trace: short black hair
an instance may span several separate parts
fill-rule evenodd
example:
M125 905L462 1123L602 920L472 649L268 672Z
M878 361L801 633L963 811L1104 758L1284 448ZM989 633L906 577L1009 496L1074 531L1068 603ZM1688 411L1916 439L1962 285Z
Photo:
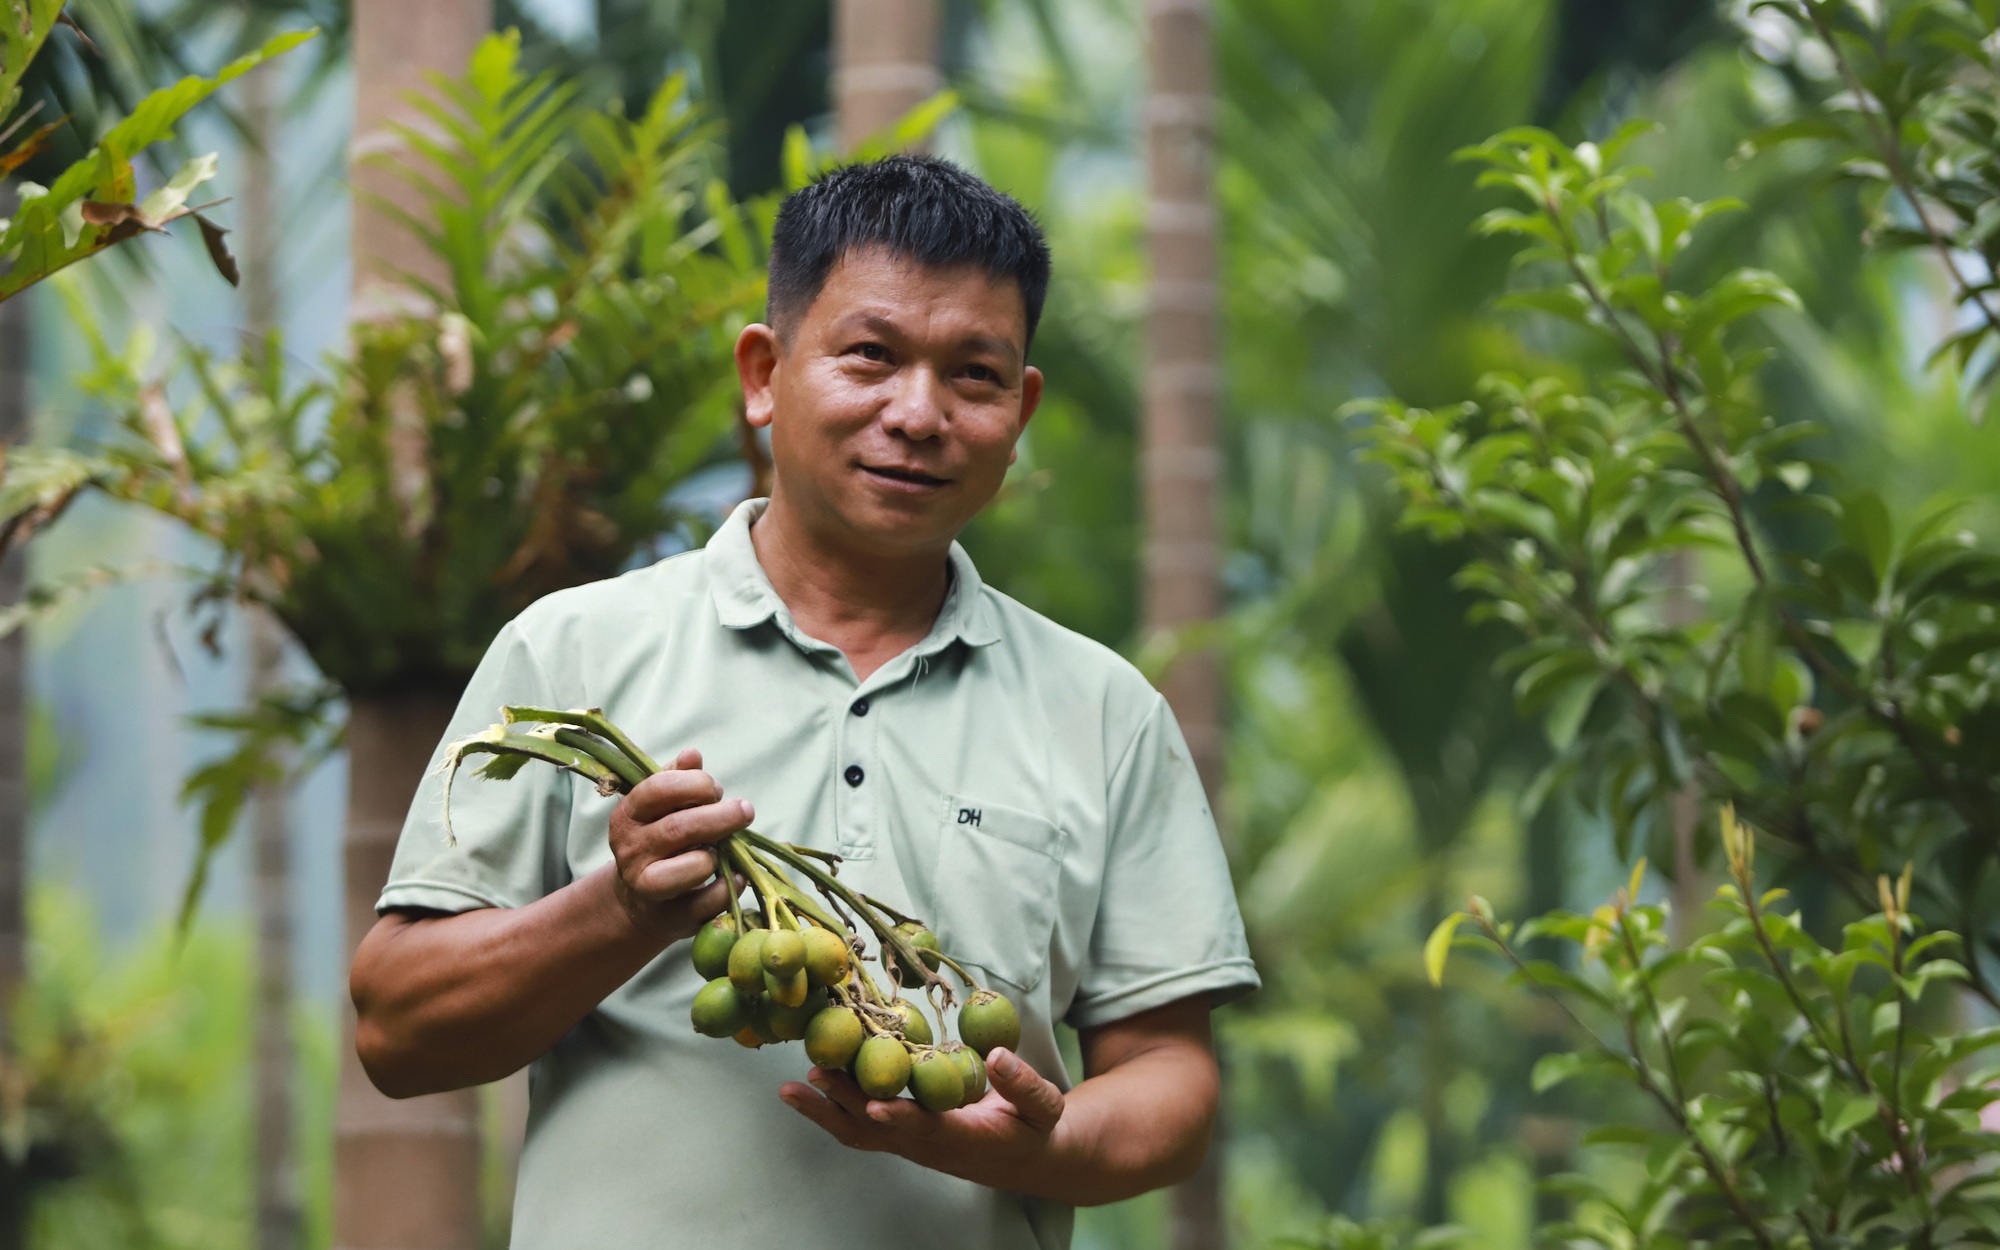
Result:
M1032 215L1014 199L949 161L929 156L897 155L837 168L785 197L776 217L769 260L767 320L783 334L816 300L835 264L850 252L878 247L927 267L978 266L995 280L1013 279L1018 285L1026 313L1027 342L1033 341L1048 289L1051 263L1047 242Z

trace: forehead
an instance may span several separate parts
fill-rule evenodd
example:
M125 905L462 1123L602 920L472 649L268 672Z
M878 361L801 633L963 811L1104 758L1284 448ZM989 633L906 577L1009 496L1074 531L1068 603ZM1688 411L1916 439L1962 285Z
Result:
M1025 338L1026 310L1018 282L1009 275L994 275L980 265L931 266L882 247L853 250L836 261L805 317L806 325L834 329L883 320L911 334L980 334L1006 337L1019 350Z

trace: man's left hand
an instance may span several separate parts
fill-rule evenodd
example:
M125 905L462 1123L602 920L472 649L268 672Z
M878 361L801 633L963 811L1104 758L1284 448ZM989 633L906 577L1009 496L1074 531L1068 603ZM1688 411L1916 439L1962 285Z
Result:
M980 1101L946 1113L929 1112L908 1098L870 1099L847 1073L811 1069L810 1086L791 1081L780 1088L780 1097L848 1148L894 1153L929 1168L998 1188L1014 1188L1049 1149L1066 1104L1063 1091L1009 1051L997 1049L988 1056L989 1089Z

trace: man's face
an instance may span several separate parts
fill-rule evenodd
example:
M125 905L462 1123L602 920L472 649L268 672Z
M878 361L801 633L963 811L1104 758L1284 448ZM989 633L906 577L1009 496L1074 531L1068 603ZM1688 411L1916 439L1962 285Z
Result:
M819 295L781 342L770 326L752 325L739 338L736 353L750 424L770 427L777 497L815 531L869 555L898 556L943 549L997 492L1041 393L1041 372L1025 365L1026 317L1018 284L974 268L935 269L921 266L882 249L853 251L836 263Z

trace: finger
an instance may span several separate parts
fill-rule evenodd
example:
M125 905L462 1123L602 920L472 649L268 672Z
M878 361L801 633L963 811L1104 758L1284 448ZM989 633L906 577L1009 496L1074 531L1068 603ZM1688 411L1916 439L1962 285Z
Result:
M678 901L686 907L692 924L698 925L720 914L727 909L731 886L722 879L714 879Z
M1062 1116L1065 1100L1061 1090L1013 1053L1003 1048L994 1050L986 1057L991 1087L1010 1103L1024 1123L1043 1132L1053 1129Z
M928 1111L910 1099L896 1098L885 1100L871 1100L867 1105L867 1116L876 1124L891 1133L920 1138L934 1137L943 1121L942 1115Z
M813 1067L808 1075L808 1082L856 1121L867 1121L869 1099L852 1077L844 1073Z
M717 886L716 892L726 906L725 888L712 881L716 868L714 852L703 849L696 849L645 864L628 882L633 895L646 902L657 903L680 898L709 883Z
M876 1149L866 1121L856 1119L831 1101L799 1082L787 1082L778 1090L781 1100L820 1127L842 1145L856 1149Z
M671 813L628 834L623 841L626 854L640 860L666 858L711 844L750 825L755 818L755 809L746 799L727 799Z
M678 753L671 766L675 770L699 770L702 766L702 756L700 750L693 748L685 748Z
M698 769L676 769L654 773L632 788L622 803L626 813L636 824L648 824L674 811L716 802L722 797L722 789L709 774Z

